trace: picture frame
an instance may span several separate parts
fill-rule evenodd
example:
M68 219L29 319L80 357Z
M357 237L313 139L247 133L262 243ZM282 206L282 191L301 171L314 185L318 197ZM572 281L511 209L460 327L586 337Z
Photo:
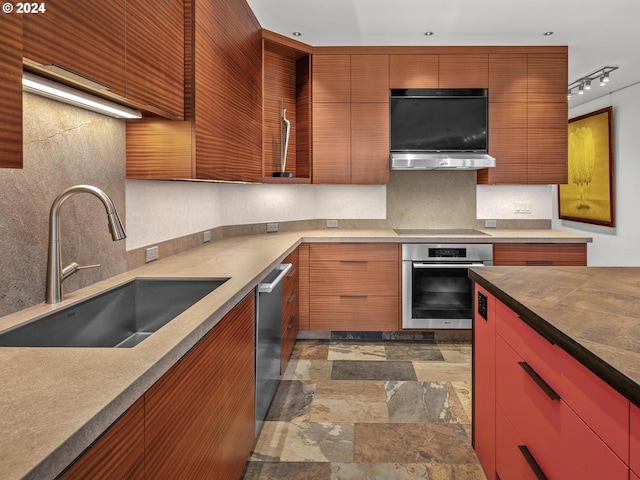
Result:
M558 203L560 219L611 227L615 226L613 166L613 107L610 106L569 120L568 127L568 183L558 186Z

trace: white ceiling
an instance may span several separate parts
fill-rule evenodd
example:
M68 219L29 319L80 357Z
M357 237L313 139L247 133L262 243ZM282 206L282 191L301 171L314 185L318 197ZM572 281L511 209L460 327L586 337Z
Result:
M427 46L440 45L569 45L569 83L605 66L616 66L620 69L611 73L611 81L607 87L596 85L582 96L572 96L570 105L574 106L640 81L640 27L640 0L477 0L400 0L247 0L262 27L314 46L415 45ZM301 37L293 37L293 31L303 32ZM554 31L553 36L543 36L546 31ZM435 33L429 37L423 35L427 30Z

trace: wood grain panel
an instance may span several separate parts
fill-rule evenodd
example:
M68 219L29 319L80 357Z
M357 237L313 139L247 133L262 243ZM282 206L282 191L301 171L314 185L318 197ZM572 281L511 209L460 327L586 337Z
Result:
M240 477L254 440L254 338L254 301L252 293L223 318L208 335L145 394L146 410L146 478L179 478L200 479Z
M144 478L144 398L139 398L127 411L124 415L120 418L102 435L66 470L59 476L59 480L82 480L90 478L94 480L108 480Z
M528 76L527 63L528 59L526 54L490 54L488 59L489 63L489 84L488 97L489 103L526 103L528 100L527 94L528 90Z
M550 54L567 54L568 46L525 46L521 45L501 46L477 46L472 46L336 46L314 47L313 54L343 54L354 55L377 54L400 55L422 55L426 54L430 55L451 54L514 54L527 53Z
M281 100L287 113L287 118L291 123L291 129L287 159L287 171L291 171L296 176L297 148L296 135L297 130L296 67L296 60L265 49L264 56L264 92L263 107L264 111L263 140L263 160L265 175L269 176L271 172L280 171L282 146L281 141L281 129L283 128L281 118Z
M228 42L227 39L227 5L231 0L217 0L213 1L200 1L186 2L192 4L193 12L193 20L198 25L215 41L219 48L226 50Z
M312 255L310 266L310 281L311 297L326 295L356 295L397 296L398 284L398 262L365 261L317 262Z
M349 55L314 55L312 69L312 92L313 104L332 102L350 102L350 64L351 60Z
M193 178L191 146L192 126L191 121L173 121L161 119L141 119L127 123L126 131L126 177L130 179L180 179Z
M376 261L391 262L398 261L399 244L393 243L314 243L309 245L310 251L310 257L314 262L343 261Z
M204 28L196 23L194 45L194 67L195 97L194 106L195 128L195 150L196 176L202 179L224 179L226 174L226 164L227 144L226 140L227 92L226 53L209 37Z
M398 315L399 301L397 296L391 297L378 296L360 297L318 296L312 296L310 307L310 330L315 331L394 331L398 329Z
M568 119L568 107L566 101L562 103L551 103L539 104L530 102L528 106L528 183L566 183L568 176L568 141L567 137Z
M0 71L0 117L2 121L0 125L0 168L22 168L23 164L22 141L22 75L23 68L22 61L22 15L3 15L3 38L0 44L0 63L3 67Z
M283 262L292 264L292 268L283 281L283 292L282 325L281 368L281 374L285 371L286 365L293 350L299 329L299 253L297 248L285 258Z
M389 58L389 88L438 88L438 66L439 62L438 55L428 54L392 54Z
M351 103L351 184L386 184L389 177L389 106L388 101L384 103Z
M450 55L439 55L439 88L487 88L489 84L488 75L488 54L472 54Z
M311 178L312 137L311 88L311 56L306 56L296 61L296 84L297 96L296 105L297 109L296 124L296 135L297 149L296 154L297 160L296 171L297 177Z
M537 54L528 54L528 102L546 103L551 102L567 104L568 66L567 54L547 54L543 55Z
M114 0L107 2L55 2L46 5L47 9L45 14L28 15L24 17L24 57L43 65L57 65L76 74L104 85L109 88L110 92L121 96L125 96L125 0Z
M351 102L380 102L389 104L389 55L351 55Z
M299 322L300 330L309 330L309 309L310 287L309 281L310 277L309 265L310 263L310 244L304 243L298 246L299 262L299 299L298 303L299 313Z
M587 247L585 243L563 243L551 244L519 243L515 244L495 243L493 250L493 264L496 266L522 266L526 265L541 266L547 265L564 266L587 266Z
M501 183L519 183L526 182L527 168L527 127L528 123L527 116L527 103L489 103L489 154L496 158L496 167L478 171L478 183L494 184Z
M313 107L313 184L333 184L337 183L346 184L351 183L351 144L350 103L315 103Z
M184 53L185 49L184 22L184 0L159 1L152 9L147 2L142 0L127 0L126 7L126 98L144 105L151 105L156 111L165 112L165 116L184 119Z

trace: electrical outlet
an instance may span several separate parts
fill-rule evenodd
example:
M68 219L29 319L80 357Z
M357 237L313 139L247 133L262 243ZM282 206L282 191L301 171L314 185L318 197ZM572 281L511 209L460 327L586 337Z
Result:
M209 231L204 231L203 234L203 243L206 243L211 241L211 232Z
M267 226L267 233L271 233L278 232L278 223L268 223Z
M157 260L159 257L159 249L158 245L153 247L147 248L145 251L145 261L146 263Z
M529 201L516 201L515 204L515 213L520 214L531 214L531 202Z
M485 228L496 228L497 226L497 221L495 220L485 220Z
M338 220L327 220L326 223L326 227L329 228L337 228L338 226Z

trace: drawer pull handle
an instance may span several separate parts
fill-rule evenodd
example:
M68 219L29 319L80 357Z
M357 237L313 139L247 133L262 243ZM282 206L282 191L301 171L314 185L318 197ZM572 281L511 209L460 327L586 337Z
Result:
M287 278L291 278L292 277L296 274L297 270L296 268L292 268L287 275Z
M365 264L369 262L365 260L340 260L340 263L348 263L361 264Z
M539 266L549 266L554 265L554 261L552 260L526 260L525 263L526 265Z
M294 292L292 293L291 293L287 300L287 304L291 303L295 298L296 297L296 293Z
M368 295L340 295L340 298L351 299L364 299L368 298Z
M525 362L518 362L518 364L529 376L543 391L551 400L559 400L561 397L540 377L530 365Z
M544 333L537 327L525 320L522 316L518 316L518 318L522 321L539 335L552 345L555 345L555 343L548 335Z
M547 480L546 476L538 464L533 456L525 445L518 445L518 448L532 470L534 474L538 480Z

